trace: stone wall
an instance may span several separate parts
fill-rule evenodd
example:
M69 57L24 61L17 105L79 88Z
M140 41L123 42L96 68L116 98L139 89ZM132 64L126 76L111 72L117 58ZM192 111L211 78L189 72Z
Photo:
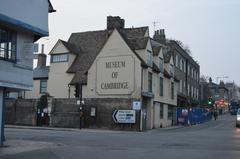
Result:
M132 103L133 99L118 99L120 98L109 99L105 98L103 99L97 98L99 99L85 99L82 108L83 115L82 120L82 128L97 128L106 129L129 130L138 131L140 123L140 114L137 110L136 115L136 124L118 124L113 121L112 116L114 110L118 109L128 109L128 110L132 109ZM53 127L57 127L80 128L80 105L77 104L77 99L51 99L49 103L51 106L51 111L50 115L49 126ZM31 99L23 99L19 100L6 100L6 124L31 125L36 125L37 121L37 116L36 118L37 110L37 100ZM95 116L91 115L91 109L96 109Z
M113 99L108 98L102 99L96 98L98 99L89 99L85 100L85 105L83 106L84 116L84 127L93 128L100 128L115 129L134 130L136 131L139 130L140 115L139 112L136 112L136 124L117 124L113 122L112 115L114 111L114 110L118 109L128 109L132 109L132 99L120 99L115 98ZM89 114L91 113L91 108L96 108L96 115L97 116L93 117Z
M5 112L6 124L27 125L32 125L32 126L36 125L36 108L37 100L29 99L19 99L17 100L6 100L5 106L6 106Z
M79 125L80 120L79 111L79 107L77 104L77 100L75 99L53 99L52 102L52 110L50 118L50 126L55 127L65 127L74 128L78 128L80 124Z

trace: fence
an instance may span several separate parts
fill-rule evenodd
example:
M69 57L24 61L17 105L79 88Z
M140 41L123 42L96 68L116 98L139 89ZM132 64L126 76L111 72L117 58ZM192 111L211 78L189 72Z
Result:
M188 108L190 109L182 108L177 108L177 123L183 125L193 125L203 123L212 119L212 114L210 109L206 108Z

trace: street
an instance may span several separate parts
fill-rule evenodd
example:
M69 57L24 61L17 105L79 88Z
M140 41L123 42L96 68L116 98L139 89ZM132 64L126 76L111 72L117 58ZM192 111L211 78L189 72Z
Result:
M207 123L186 127L181 127L158 129L145 132L128 132L101 130L53 130L30 129L12 128L6 128L6 137L9 142L12 141L21 143L22 142L28 143L22 145L22 150L16 148L12 151L6 150L12 148L10 147L0 148L0 159L24 159L28 158L35 159L45 158L52 159L96 159L129 159L165 158L170 159L174 158L195 159L212 159L216 158L221 159L240 159L240 129L235 128L235 117L227 114L219 117L217 121L211 121Z

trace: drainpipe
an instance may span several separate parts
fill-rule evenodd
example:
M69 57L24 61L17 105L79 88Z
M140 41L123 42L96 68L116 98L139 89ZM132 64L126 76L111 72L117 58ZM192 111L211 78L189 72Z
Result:
M142 95L143 81L143 69L141 66L141 88L140 92L141 100L141 109L139 115L140 113L140 130L138 131L143 131L143 128L142 123L143 125L142 116L142 112L143 102Z
M70 84L68 84L68 98L70 98Z

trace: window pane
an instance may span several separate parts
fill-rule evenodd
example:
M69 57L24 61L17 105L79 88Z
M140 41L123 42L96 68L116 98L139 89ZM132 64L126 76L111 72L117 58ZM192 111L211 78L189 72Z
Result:
M147 64L152 67L152 59L153 61L152 52L150 50L147 50Z
M160 119L163 119L163 105L164 104L160 103Z
M163 69L163 59L161 58L159 58L159 68L161 72L165 71Z
M163 96L163 78L160 77L160 96Z
M68 61L68 54L62 54L58 55L52 55L52 62L64 62Z
M47 91L47 80L41 80L40 83L40 93L46 93Z
M171 86L171 98L174 99L174 83L172 81Z
M15 60L16 54L16 32L9 30L7 30L0 28L0 57L8 60Z
M149 72L148 75L148 91L151 92L152 92L152 73Z

